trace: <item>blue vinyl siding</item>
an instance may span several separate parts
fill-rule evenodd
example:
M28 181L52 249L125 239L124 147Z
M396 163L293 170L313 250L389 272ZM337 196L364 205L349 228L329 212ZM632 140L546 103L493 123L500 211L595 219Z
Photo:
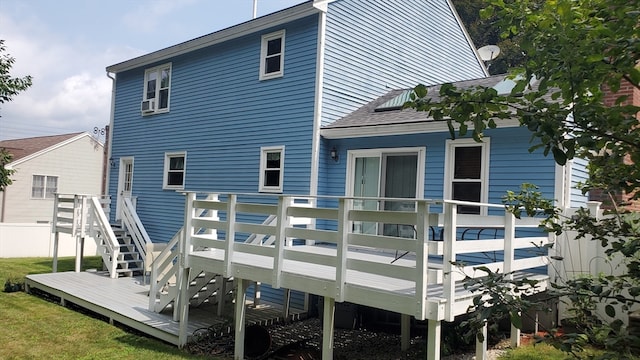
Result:
M530 133L524 128L501 128L486 131L485 136L490 138L489 183L489 202L499 204L507 190L519 191L521 183L532 183L538 186L545 197L553 199L555 182L555 164L552 158L543 156L542 151L536 151L532 153L528 152ZM326 140L325 148L329 149L335 146L339 153L339 161L335 162L324 155L324 165L326 169L320 190L321 194L338 196L345 195L347 150L382 148L405 147L426 147L426 152L424 182L424 199L442 199L444 190L445 157L446 141L449 137L448 132L434 133L376 137L366 137L350 139Z
M154 65L117 74L116 103L112 142L112 156L117 165L119 157L134 156L133 196L138 198L138 213L153 242L167 242L182 225L184 201L182 194L162 189L165 152L186 151L185 190L221 192L258 192L260 146L285 145L284 193L308 193L313 125L317 31L317 14L282 26L189 53L160 63L172 62L170 112L148 116L141 116L139 103L142 99L144 70ZM282 78L259 81L260 48L261 34L286 29L284 74ZM117 166L111 170L110 193L116 195L119 171Z
M583 194L581 190L577 187L579 183L584 183L589 178L588 171L588 161L584 159L580 158L574 158L571 163L571 178L570 201L570 206L575 208L580 207L586 207L586 204L589 199L587 194Z
M420 0L383 0L353 1L341 0L329 4L326 35L323 118L323 124L331 123L391 89L412 87L420 83L431 85L439 83L485 77L484 73L447 0L424 1Z

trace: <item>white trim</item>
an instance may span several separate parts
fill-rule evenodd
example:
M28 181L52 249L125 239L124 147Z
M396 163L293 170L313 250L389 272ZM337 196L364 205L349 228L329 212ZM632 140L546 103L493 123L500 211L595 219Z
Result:
M483 138L483 142L476 142L475 140L466 138L453 140L450 139L446 140L445 149L443 199L448 200L452 200L452 186L455 157L453 155L453 149L457 147L466 147L481 146L482 155L481 153L482 164L480 178L481 186L480 203L488 203L490 158L490 137ZM480 215L487 215L487 207L480 207Z
M127 162L131 162L131 171L132 175L130 183L131 183L131 193L133 189L133 178L135 167L134 157L132 156L119 157L118 178L116 198L116 209L115 220L121 220L122 205L123 189L125 173L125 168L127 168L123 165Z
M383 155L407 153L405 154L417 153L418 157L417 161L416 186L416 199L424 199L424 185L425 173L426 147L405 147L401 148L384 148L347 150L347 166L346 177L345 196L353 196L354 180L354 171L355 159L358 157L380 157L381 161L383 156ZM382 171L382 160L380 165L381 165L380 171ZM381 191L378 188L378 193Z
M323 11L322 6L317 6L311 2L305 2L296 6L224 29L210 34L206 35L157 51L107 67L106 71L117 73L137 68L168 59L210 46L242 37L251 34L262 31Z
M5 169L13 169L13 167L49 152L76 141L84 137L88 137L93 140L97 142L101 146L105 146L102 143L94 138L88 133L84 132L66 140L60 142L49 147L14 161L5 165Z
M285 47L285 37L286 33L284 29L278 31L263 35L261 38L260 67L259 80L267 80L284 76L284 69ZM266 73L266 65L268 45L269 41L275 40L280 38L281 44L280 53L276 56L280 56L279 70L275 72Z
M283 145L281 146L269 146L260 148L260 162L259 169L260 167L259 178L259 192L274 193L283 193L283 188L285 164L285 146ZM270 152L280 152L279 185L277 186L268 186L264 185L265 178L264 174L266 170L266 154Z
M164 64L145 69L143 81L143 92L142 101L153 100L155 104L152 111L142 112L142 116L146 116L161 113L169 112L170 108L171 88L171 84L173 76L172 71L172 64L173 63L169 62ZM169 79L167 99L167 107L159 110L160 96L162 77L162 71L168 67L169 75ZM155 91L154 98L150 99L147 98L147 90L148 82L147 78L149 73L156 73L157 76L156 81L156 87Z
M360 126L337 128L326 128L320 130L321 136L327 139L339 139L378 136L389 136L426 133L447 132L449 131L446 121L437 121L431 120L425 121L397 124L385 125ZM519 120L513 119L507 120L500 120L498 124L500 128L509 127L517 127L521 126ZM459 124L454 123L454 129L459 130ZM473 126L469 125L468 130L473 130Z
M317 195L318 191L320 154L320 134L322 123L322 115L324 68L325 47L326 35L326 13L320 13L319 20L319 32L317 44L316 75L315 97L314 106L314 119L312 139L311 162L309 192L312 196Z
M187 155L186 151L178 151L176 152L165 152L164 156L163 179L163 190L180 190L184 189L186 180L186 173ZM182 171L183 175L182 184L180 185L167 185L168 179L168 175L170 163L170 159L174 157L183 157L183 167Z
M562 209L567 209L571 207L571 170L573 165L573 161L569 160L565 166L555 164L554 194L555 204L558 207Z

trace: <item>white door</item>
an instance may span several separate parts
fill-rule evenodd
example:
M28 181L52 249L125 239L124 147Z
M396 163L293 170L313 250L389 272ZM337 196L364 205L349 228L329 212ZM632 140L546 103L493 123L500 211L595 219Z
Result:
M120 220L121 216L122 207L124 198L131 198L132 193L133 175L133 169L134 161L133 157L128 157L126 158L121 158L120 161L119 173L118 190L116 206L116 220Z
M356 150L349 152L348 168L349 172L347 187L348 191L347 196L422 199L424 189L424 148L401 148L394 149ZM354 233L375 234L381 234L393 236L414 237L414 231L412 226L397 224L388 224L365 222L353 222L353 229ZM402 211L413 211L415 207L415 201L382 201L365 199L354 201L354 209L360 209L373 210L380 209Z

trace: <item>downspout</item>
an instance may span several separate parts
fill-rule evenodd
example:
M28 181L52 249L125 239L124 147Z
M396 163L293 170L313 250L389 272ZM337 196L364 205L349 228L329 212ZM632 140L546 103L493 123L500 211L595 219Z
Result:
M105 143L105 146L107 146L107 153L106 180L105 193L102 195L109 195L110 189L110 176L112 164L112 140L111 140L114 127L115 100L116 88L116 77L107 71L106 73L107 77L111 79L112 83L111 103L110 110L110 114L109 125L108 129L106 133L109 138Z
M315 96L314 113L313 134L311 156L310 187L309 192L312 197L318 194L320 154L320 130L322 123L323 83L324 75L325 40L326 32L326 8L319 12L317 49L316 70L316 81Z

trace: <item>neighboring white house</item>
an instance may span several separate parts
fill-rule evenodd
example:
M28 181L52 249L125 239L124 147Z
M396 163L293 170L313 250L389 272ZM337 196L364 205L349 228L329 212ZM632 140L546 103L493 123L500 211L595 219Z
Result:
M50 223L53 218L54 193L89 194L98 196L101 192L104 158L104 145L88 133L76 133L0 141L0 149L4 149L13 155L13 160L4 167L16 171L11 177L13 183L0 193L0 257L29 256L52 256L52 251ZM62 239L60 245L59 256L75 255L75 245L72 239ZM90 241L85 253L95 253Z

